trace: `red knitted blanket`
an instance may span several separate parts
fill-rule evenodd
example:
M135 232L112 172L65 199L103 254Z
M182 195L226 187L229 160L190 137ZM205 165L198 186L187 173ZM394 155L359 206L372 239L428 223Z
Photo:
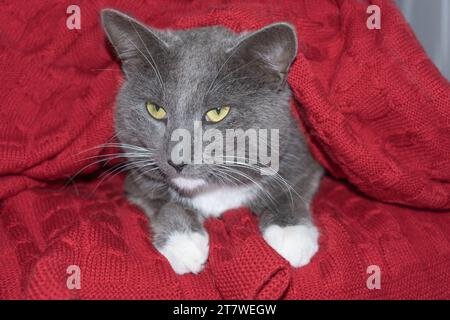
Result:
M269 299L344 298L450 298L450 86L427 57L403 18L391 2L382 0L365 1L347 0L238 1L214 0L206 1L76 1L81 10L81 30L71 30L66 27L66 1L1 2L0 13L0 298L125 298L172 299L265 298ZM264 242L258 230L255 218L244 209L226 213L222 220L211 219L207 224L211 240L210 255L206 269L198 275L176 276L167 262L151 245L147 218L140 210L127 202L122 193L123 176L103 180L101 173L108 169L99 165L88 166L71 184L66 181L92 161L91 157L106 151L92 148L113 137L113 102L121 77L119 66L108 50L99 19L99 9L113 7L130 13L154 27L186 28L220 24L237 31L259 28L276 21L289 21L297 27L299 38L299 51L288 80L301 107L296 107L314 154L329 171L314 202L314 218L321 231L320 250L309 265L294 270ZM368 4L377 4L381 9L381 30L369 30L366 25ZM71 264L79 267L81 289L67 288L68 268ZM381 273L381 288L369 289L366 283L374 264Z

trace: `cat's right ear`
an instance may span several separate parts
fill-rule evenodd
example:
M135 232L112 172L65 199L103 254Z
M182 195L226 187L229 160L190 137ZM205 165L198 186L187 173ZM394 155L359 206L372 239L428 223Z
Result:
M105 9L101 11L102 24L106 34L122 63L122 67L126 75L130 73L144 64L157 65L159 59L162 59L168 47L152 30L133 18L123 13L113 9Z

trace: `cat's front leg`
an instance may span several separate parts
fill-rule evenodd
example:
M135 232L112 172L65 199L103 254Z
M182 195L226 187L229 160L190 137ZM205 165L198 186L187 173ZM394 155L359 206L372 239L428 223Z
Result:
M157 212L151 218L151 226L153 233L153 243L159 252L166 257L173 269L178 274L193 273L199 273L203 268L208 258L209 246L209 239L208 234L199 220L196 213L173 202L168 202L161 206Z
M128 199L135 204L142 208L149 217L153 236L153 245L169 262L174 271L178 274L193 273L197 273L201 271L208 258L209 246L209 237L200 220L195 212L169 200L169 198L161 197L162 198L151 197L152 193L150 191L145 195L141 193L134 183L130 175L126 182L126 188Z
M312 221L307 206L299 199L293 206L289 199L284 199L276 210L267 208L263 209L260 214L260 228L264 239L271 247L294 267L301 267L308 264L319 248L318 244L319 234L318 230Z

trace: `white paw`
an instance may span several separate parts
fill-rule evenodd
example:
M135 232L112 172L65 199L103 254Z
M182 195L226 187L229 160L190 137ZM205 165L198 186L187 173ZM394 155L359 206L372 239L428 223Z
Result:
M187 233L176 232L171 234L165 245L157 250L166 257L173 269L178 274L193 273L197 273L201 271L208 257L209 245L209 239L207 233L202 234L197 232Z
M275 225L270 225L264 232L263 236L267 243L292 265L294 267L300 267L309 263L311 259L318 250L318 240L319 234L315 226L307 225L299 225L282 227Z

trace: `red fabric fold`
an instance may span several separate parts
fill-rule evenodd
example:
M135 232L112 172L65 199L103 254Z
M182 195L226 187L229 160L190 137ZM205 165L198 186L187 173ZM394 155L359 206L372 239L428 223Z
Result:
M81 11L81 30L66 29L67 4L57 1L33 1L1 3L0 74L0 267L0 298L129 299L226 299L391 298L450 298L450 86L428 58L407 24L391 1L267 0L245 2L220 0L200 1L77 1ZM222 220L208 221L207 226L211 239L210 256L205 270L198 275L177 276L166 261L151 245L147 219L141 211L127 202L123 195L123 175L103 180L102 174L108 169L87 159L106 151L94 147L113 138L113 102L122 77L119 65L108 50L100 24L99 9L112 7L129 13L157 28L186 28L222 24L236 31L257 29L275 21L287 21L296 26L299 39L299 53L288 78L296 99L292 112L299 119L314 155L328 171L313 205L314 217L320 229L320 250L308 266L294 270L263 241L255 219L243 208L226 213ZM369 30L366 26L368 4L375 4L381 7L381 30ZM381 290L369 290L366 285L369 265L378 265L381 271ZM66 284L69 265L78 265L81 271L81 290L70 290Z
M259 234L257 223L251 217L249 212L244 213L242 209L226 213L223 218L223 223L216 221L210 221L211 249L214 253L209 260L217 288L224 299L278 299L282 298L290 283L291 271L288 263L273 250L267 250L267 245Z

